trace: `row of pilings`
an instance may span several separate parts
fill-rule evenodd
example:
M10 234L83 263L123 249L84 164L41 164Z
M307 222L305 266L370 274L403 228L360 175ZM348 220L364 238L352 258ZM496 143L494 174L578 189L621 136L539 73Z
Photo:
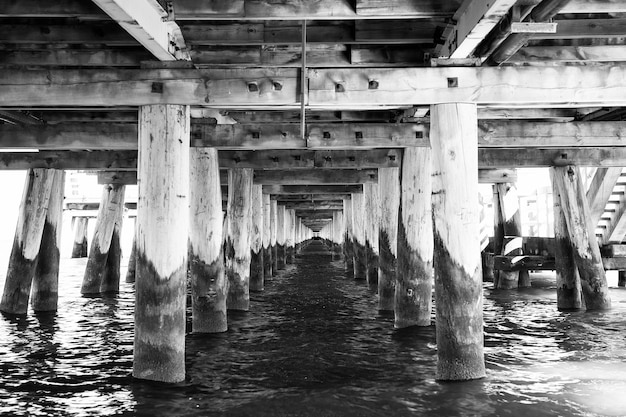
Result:
M227 216L223 217L217 149L209 148L190 148L189 107L177 105L152 105L139 108L138 209L135 237L135 326L133 376L170 383L184 380L186 284L189 278L192 290L192 327L194 332L217 332L227 330L227 310L249 310L249 290L262 288L257 275L281 268L293 255L293 248L313 235L292 213L267 198L253 181L253 169L239 168L229 170ZM344 210L323 234L335 244L343 244L342 252L355 277L378 283L379 308L394 310L396 327L431 325L432 292L434 287L438 359L436 378L442 380L469 380L486 376L483 354L482 285L479 225L477 146L477 112L474 104L449 103L431 106L431 148L405 148L401 169L380 168L379 185L368 185L344 201ZM54 181L47 171L31 170L28 179L0 310L20 315L26 312L31 285L42 256L44 232ZM576 170L565 167L557 168L562 210L567 228L566 246L572 251L588 309L609 307L604 276L599 274L583 202L576 184ZM97 225L83 284L84 294L101 293L119 285L119 261L109 250L119 244L121 185L105 185L99 218L108 220L101 228ZM262 223L269 216L269 226ZM41 174L43 181L34 181Z

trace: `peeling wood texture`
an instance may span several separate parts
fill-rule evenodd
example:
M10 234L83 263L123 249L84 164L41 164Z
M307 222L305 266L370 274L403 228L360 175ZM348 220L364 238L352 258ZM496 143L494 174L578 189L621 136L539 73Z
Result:
M397 246L398 216L400 200L400 168L380 168L379 173L380 212L379 235L379 249L380 253L379 260L378 303L378 309L381 311L394 311L394 306L396 278Z
M133 377L165 382L179 382L185 380L185 320L189 217L189 128L190 114L188 106L165 105L144 106L140 110L138 184L139 197L137 223L137 266L135 306L135 324Z
M223 226L222 201L217 150L213 148L195 148L190 150L190 218L189 241L189 271L191 278L192 316L192 331L198 333L212 333L225 332L227 328L227 307L226 303L228 284L224 269L223 244Z
M478 182L476 173L477 147L472 145L477 137L477 114L475 105L452 103L431 106L431 136L434 164L433 179L434 257L436 308L436 325L438 358L436 378L440 380L465 380L485 377L485 369L483 349L482 284L479 232Z
M37 257L40 251L50 197L55 175L54 170L38 169L28 170L18 216L16 231L7 271L2 299L0 303L0 311L11 314L23 315L27 313L32 283L37 264Z
M610 309L611 303L605 273L598 244L590 220L590 212L580 175L579 168L571 166L553 168L553 179L557 187L560 198L561 207L567 228L567 236L573 249L574 257L580 277L585 306L587 310L595 310Z
M231 169L229 173L229 194L227 211L228 233L226 237L225 252L225 262L228 281L228 288L227 309L248 311L250 302L249 295L250 267L251 257L250 253L251 241L251 235L250 231L252 219L252 183L253 171L249 169Z

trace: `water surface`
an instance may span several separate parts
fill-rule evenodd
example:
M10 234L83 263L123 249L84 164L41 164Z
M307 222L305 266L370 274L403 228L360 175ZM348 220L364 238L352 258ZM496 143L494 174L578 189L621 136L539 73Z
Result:
M86 298L79 295L86 259L62 259L61 295L58 313L19 318L0 316L0 414L14 416L96 415L197 416L444 416L567 416L626 415L626 290L612 288L613 310L605 312L557 312L554 286L538 279L534 288L516 291L493 291L485 284L485 349L488 377L477 382L441 383L434 381L436 358L435 327L393 330L393 316L376 312L376 295L365 283L346 277L342 263L329 261L329 256L305 255L267 283L265 292L251 294L251 312L229 315L229 332L217 335L188 334L186 342L187 381L173 385L144 382L132 378L133 284L123 284L118 297Z

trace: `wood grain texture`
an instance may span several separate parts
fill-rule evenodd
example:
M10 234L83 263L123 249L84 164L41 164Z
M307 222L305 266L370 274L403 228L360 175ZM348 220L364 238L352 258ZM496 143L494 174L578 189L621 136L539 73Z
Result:
M429 326L431 322L433 276L433 237L432 214L430 197L432 190L432 182L431 175L432 169L431 150L427 148L411 148L404 151L400 180L401 187L397 237L397 262L395 292L394 323L394 328L403 328L411 326Z
M436 324L438 360L436 378L440 380L464 380L480 378L486 376L483 351L482 283L479 231L479 218L477 166L477 147L472 145L477 135L477 116L476 105L452 103L431 106L431 141L433 148L434 171L433 194L434 268L435 272Z
M53 170L36 169L27 171L24 188L19 210L15 235L9 261L2 298L0 302L0 311L11 314L25 315L27 311L33 278L36 270L37 259L40 249L50 197L55 175Z
M226 269L229 285L227 303L227 309L248 311L250 302L249 297L250 264L251 260L250 248L251 244L252 200L252 185L253 169L231 169L228 176L229 194L227 211L228 233L225 246Z
M185 379L185 319L189 216L189 132L190 116L189 107L172 105L141 106L139 118L138 195L136 279L135 325L133 375L137 378L168 382L179 382Z
M560 198L561 207L567 228L567 233L580 277L585 306L587 310L599 310L611 308L611 302L607 284L605 272L598 244L594 232L594 228L591 223L590 212L580 175L579 168L571 166L553 168L553 180L556 185Z
M190 218L189 241L189 267L191 278L192 316L192 332L209 333L223 332L227 330L227 310L226 306L227 290L227 281L224 268L223 253L223 221L221 188L219 178L219 167L217 150L213 148L191 148L190 153Z

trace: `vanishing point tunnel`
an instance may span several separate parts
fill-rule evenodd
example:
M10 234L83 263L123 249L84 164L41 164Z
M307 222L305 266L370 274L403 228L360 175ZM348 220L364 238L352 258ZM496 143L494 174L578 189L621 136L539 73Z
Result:
M9 315L57 309L61 219L63 210L64 170L97 171L103 192L80 292L86 296L117 292L120 284L120 235L126 184L138 184L137 216L129 279L135 280L133 377L174 383L185 379L185 313L188 290L192 299L192 333L226 332L229 312L250 310L250 296L307 245L321 239L355 276L376 288L379 311L393 311L395 328L436 325L437 380L475 380L486 376L483 348L483 276L502 289L530 286L528 270L556 270L558 309L606 310L612 307L604 270L626 270L624 192L613 198L626 162L626 86L626 2L569 0L320 1L62 0L3 1L0 5L0 148L0 169L28 171L0 308ZM518 167L550 167L554 199L554 239L522 237L514 194ZM479 183L494 184L495 233L491 243L480 238ZM78 216L74 222L77 239L76 256L84 255L86 220ZM591 184L583 185L581 169L594 168Z

